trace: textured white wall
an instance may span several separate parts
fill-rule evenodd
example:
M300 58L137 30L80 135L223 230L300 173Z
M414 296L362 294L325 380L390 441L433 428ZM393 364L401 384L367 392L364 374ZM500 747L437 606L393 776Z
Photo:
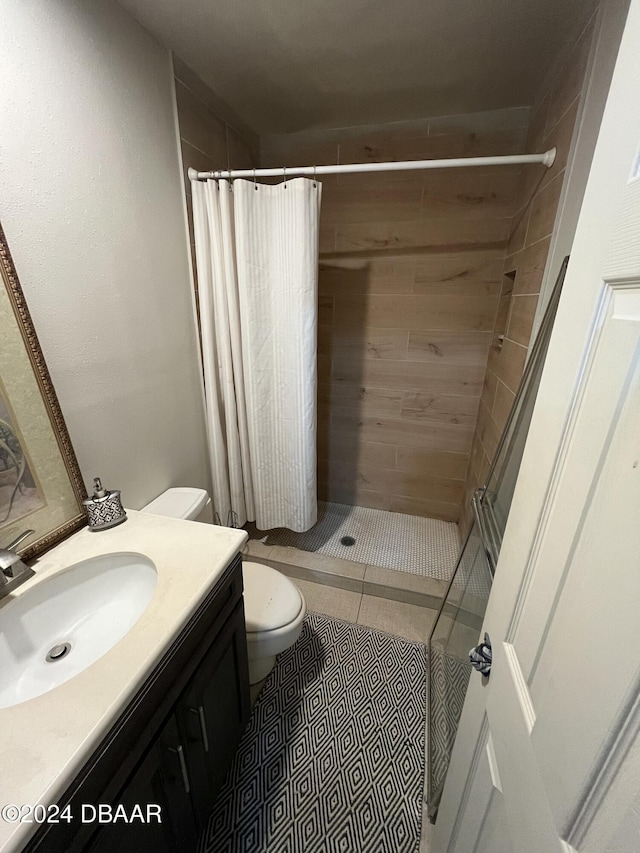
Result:
M192 314L184 214L173 107L173 82L169 53L113 1L0 0L0 215L86 483L98 473L111 488L122 488L125 504L136 509L170 485L208 486L204 428Z

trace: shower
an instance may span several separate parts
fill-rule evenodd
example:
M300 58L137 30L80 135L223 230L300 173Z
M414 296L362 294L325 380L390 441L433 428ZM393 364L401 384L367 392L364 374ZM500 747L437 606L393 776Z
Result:
M374 162L346 163L348 142L341 142L339 165L189 172L193 189L201 323L214 329L217 349L227 336L227 326L239 326L239 343L230 342L231 354L213 352L203 328L203 355L208 412L217 400L222 412L209 417L209 442L213 459L214 503L225 507L218 517L248 524L252 537L267 543L428 578L446 584L452 573L459 546L458 524L483 377L503 300L501 279L512 198L522 169L550 169L556 155L553 148L537 154L487 154L477 142L463 146L462 157L432 156L455 148L453 135L428 136L406 150L415 160L383 159L388 147L381 145ZM280 447L270 459L265 449L282 431L279 426L259 440L251 432L251 424L271 424L280 393L271 391L257 414L259 398L249 400L248 388L265 352L286 351L285 363L296 361L295 342L303 340L302 367L289 386L314 388L307 344L317 341L317 520L311 509L316 473L309 470L313 446L305 426L291 447L305 447L303 468L277 462L292 455ZM308 306L295 306L284 291L269 294L268 305L245 322L243 314L256 293L266 293L258 263L244 257L257 250L256 259L272 233L291 258L306 257L300 241L317 236L319 269L315 322L302 331ZM278 192L281 206L302 185L320 201L320 179L324 181L319 221L300 209L299 229L293 221L277 236L267 214L260 231L246 228L241 218L262 198ZM284 430L288 432L291 412L313 413L316 403L292 398L282 403ZM389 238L375 236L380 207L398 220ZM519 148L525 142L521 126L501 135L507 149ZM212 245L211 241L227 215L236 225ZM266 389L278 371L265 364L259 384ZM215 282L222 282L228 293L227 305L216 303ZM307 292L314 287L313 275L308 267L304 270ZM257 501L254 471L260 472L262 499ZM430 231L440 233L438 245L430 245ZM288 320L274 324L279 312L286 310ZM234 315L234 323L221 322L219 314ZM257 183L268 178L280 179L276 186ZM215 483L223 478L222 489L216 501ZM292 471L288 485L282 482L283 471ZM428 594L436 598L443 589L431 587ZM290 507L307 507L293 518ZM261 329L257 347L249 340ZM258 505L267 503L271 512L259 511ZM242 266L251 268L251 282Z
M538 332L517 394L486 481L473 495L474 518L440 607L429 641L429 666L428 807L431 819L435 821L471 671L468 655L470 649L478 642L514 491L568 262L568 256L563 262Z

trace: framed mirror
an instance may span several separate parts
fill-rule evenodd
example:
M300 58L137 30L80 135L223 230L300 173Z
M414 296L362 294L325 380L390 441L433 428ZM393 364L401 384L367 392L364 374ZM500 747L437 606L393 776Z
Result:
M81 502L86 496L86 491L64 420L22 291L3 230L0 223L0 271L2 278L0 289L0 547L5 547L23 531L30 528L36 531L19 550L24 558L34 557L87 523Z

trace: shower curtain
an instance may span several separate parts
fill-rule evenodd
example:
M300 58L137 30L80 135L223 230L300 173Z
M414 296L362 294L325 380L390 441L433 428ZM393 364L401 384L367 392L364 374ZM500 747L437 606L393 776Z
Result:
M212 478L214 510L223 525L241 525L250 520L263 530L281 526L302 533L316 522L316 369L318 236L321 184L299 177L277 185L266 185L244 180L192 182L195 243L207 431Z

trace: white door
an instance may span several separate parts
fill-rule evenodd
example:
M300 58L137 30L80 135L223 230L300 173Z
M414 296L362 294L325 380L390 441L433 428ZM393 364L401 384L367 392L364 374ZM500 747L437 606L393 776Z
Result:
M436 853L621 853L640 851L640 0L632 1L584 200L562 296L484 625L492 640L495 661L488 681L473 673L433 837Z

